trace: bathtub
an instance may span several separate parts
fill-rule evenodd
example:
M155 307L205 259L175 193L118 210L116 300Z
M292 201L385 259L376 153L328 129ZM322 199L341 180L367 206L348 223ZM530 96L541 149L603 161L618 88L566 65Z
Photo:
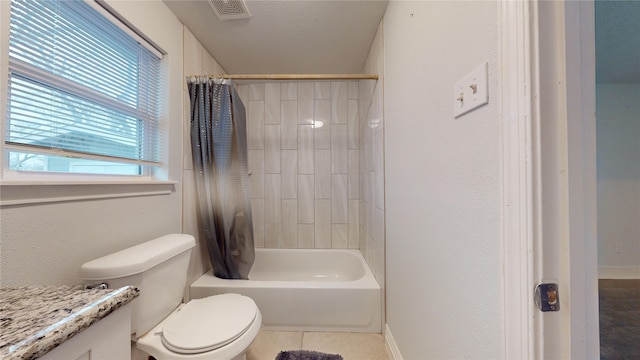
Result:
M192 299L201 298L216 294L231 293L239 293L250 297L255 301L263 316L263 328L268 330L297 331L369 332L381 333L381 290L364 259L358 250L325 249L256 249L255 262L249 275L250 280L225 280L213 276L211 271L203 275L190 286L190 295Z

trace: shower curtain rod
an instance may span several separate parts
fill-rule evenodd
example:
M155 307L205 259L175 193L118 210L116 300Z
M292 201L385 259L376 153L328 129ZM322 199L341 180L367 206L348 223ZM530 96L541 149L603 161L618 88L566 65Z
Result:
M378 80L379 76L376 74L238 74L234 75L222 74L217 75L209 75L208 78L219 78L235 80Z

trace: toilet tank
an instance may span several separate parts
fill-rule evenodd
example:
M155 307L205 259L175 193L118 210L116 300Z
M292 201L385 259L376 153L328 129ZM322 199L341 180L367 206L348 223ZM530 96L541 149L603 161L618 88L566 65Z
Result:
M186 285L189 262L191 250L195 245L195 240L193 236L185 234L170 234L140 244L102 257L88 262L81 266L79 274L80 279L86 284L93 284L106 282L111 289L129 285L137 287L140 291L140 295L132 301L132 334L134 339L143 335L175 309L181 303Z

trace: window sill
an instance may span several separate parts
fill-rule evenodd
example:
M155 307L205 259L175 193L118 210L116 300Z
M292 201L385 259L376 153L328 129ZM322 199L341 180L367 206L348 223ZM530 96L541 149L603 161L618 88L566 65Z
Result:
M36 181L14 180L1 180L0 185L0 206L5 207L32 204L67 202L132 197L168 195L175 191L176 181L88 181Z

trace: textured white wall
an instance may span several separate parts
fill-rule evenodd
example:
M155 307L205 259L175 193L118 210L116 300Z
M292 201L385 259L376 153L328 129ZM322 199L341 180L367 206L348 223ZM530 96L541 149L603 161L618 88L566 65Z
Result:
M462 1L391 1L384 18L384 96L386 216L386 256L387 324L404 359L495 359L501 357L502 324L499 294L501 285L500 244L500 120L498 92L497 39L498 2ZM485 61L489 64L489 104L457 119L453 118L454 84Z
M638 277L640 273L640 117L640 84L597 84L597 126L598 216L598 258L601 276L608 277L633 276Z
M124 198L118 199L75 201L63 203L22 205L2 208L0 217L1 225L0 236L2 243L1 282L2 286L38 284L78 284L77 271L83 263L92 259L153 238L168 233L181 231L181 180L182 148L181 135L182 95L182 25L162 2L135 1L131 2L108 1L113 8L165 50L168 54L165 59L164 68L168 76L166 84L166 100L164 110L169 136L169 147L165 158L169 165L165 178L180 181L175 187L176 191L168 195ZM114 186L112 191L117 192L118 188ZM3 187L2 191L12 191Z
M359 248L358 230L359 186L358 81L301 81L238 85L238 91L247 110L248 150L254 231L256 247L275 248ZM314 121L323 123L316 127L312 125Z

